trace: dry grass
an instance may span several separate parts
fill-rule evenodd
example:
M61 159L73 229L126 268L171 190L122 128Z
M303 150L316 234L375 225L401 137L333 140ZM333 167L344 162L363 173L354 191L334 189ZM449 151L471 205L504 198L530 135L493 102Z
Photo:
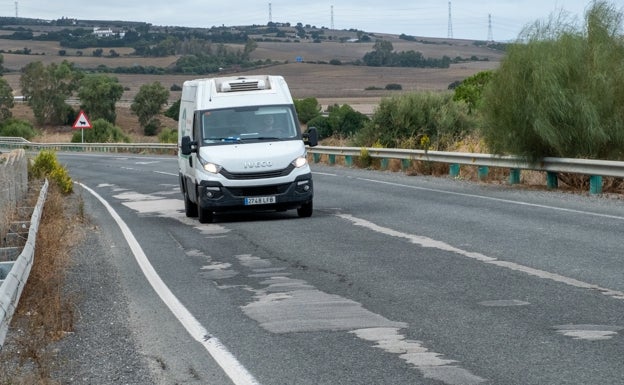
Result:
M50 348L50 344L73 331L74 307L74 298L63 291L66 270L70 262L69 257L72 249L84 238L80 225L84 220L81 198L76 196L64 197L56 185L51 183L41 219L37 239L34 263L26 286L21 297L19 307L13 318L9 334L10 338L0 356L0 384L57 384L50 377L54 362L54 353Z

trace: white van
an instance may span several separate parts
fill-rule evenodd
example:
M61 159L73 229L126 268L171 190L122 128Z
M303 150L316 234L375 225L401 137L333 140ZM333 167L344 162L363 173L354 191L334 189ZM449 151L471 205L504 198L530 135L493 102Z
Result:
M282 210L297 209L299 217L310 217L313 211L313 186L311 172L306 156L306 145L313 146L317 144L317 131L312 128L305 133L301 132L292 98L285 80L281 76L251 75L243 77L226 77L191 80L184 83L182 93L178 126L179 149L178 154L180 188L184 198L186 216L191 217L198 216L201 223L212 222L215 212L241 210Z

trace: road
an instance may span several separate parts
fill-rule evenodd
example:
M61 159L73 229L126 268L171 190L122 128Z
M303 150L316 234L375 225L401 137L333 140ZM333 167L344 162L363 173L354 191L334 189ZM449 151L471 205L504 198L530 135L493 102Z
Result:
M296 212L220 215L214 224L202 224L185 216L177 182L177 165L174 157L72 154L58 154L77 185L102 244L110 245L105 257L115 271L119 310L129 333L126 343L139 354L153 383L228 384L550 384L624 384L624 272L621 230L624 223L624 206L621 200L468 182L446 178L408 177L403 174L314 165L315 211L311 218L297 218Z

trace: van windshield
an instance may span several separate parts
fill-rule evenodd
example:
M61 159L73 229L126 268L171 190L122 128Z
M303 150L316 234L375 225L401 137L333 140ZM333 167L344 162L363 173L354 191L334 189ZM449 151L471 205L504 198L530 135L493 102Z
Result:
M299 129L292 106L287 105L283 106L263 106L200 111L203 144L213 144L236 143L247 141L282 140L300 139Z

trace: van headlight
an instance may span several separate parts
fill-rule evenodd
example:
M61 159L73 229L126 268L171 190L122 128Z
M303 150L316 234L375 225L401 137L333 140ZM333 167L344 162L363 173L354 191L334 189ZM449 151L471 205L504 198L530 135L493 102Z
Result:
M219 165L211 162L209 162L198 156L198 160L202 166L204 170L210 173L217 174L221 171L222 167L222 166Z
M291 161L292 165L296 168L300 168L303 167L308 163L306 157L302 156L297 158L292 162Z

